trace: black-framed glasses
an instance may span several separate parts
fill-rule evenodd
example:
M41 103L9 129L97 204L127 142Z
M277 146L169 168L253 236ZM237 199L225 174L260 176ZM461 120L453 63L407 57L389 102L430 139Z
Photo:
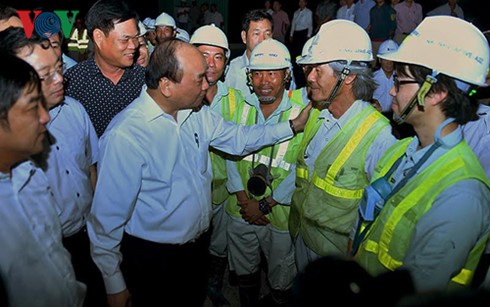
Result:
M394 86L396 91L398 92L400 90L400 86L406 84L412 84L419 83L418 81L414 80L400 80L396 77L394 77Z

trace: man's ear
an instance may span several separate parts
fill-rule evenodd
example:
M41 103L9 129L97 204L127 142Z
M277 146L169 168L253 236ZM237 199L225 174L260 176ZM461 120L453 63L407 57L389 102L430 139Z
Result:
M101 48L101 45L106 38L106 37L103 31L97 28L98 29L94 29L93 34L93 39L95 46L96 44L99 49Z
M345 84L352 85L352 84L356 78L358 76L354 74L350 74L348 75L347 75L344 81Z
M167 78L166 77L162 77L159 82L159 89L163 96L168 97L170 97L172 94L173 82Z
M246 43L246 33L243 29L241 32L242 43L243 42L245 45Z

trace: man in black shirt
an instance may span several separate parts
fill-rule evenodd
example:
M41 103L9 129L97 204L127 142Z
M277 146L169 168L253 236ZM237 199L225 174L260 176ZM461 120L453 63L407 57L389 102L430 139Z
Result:
M133 65L135 53L139 46L138 37L137 14L124 1L116 0L98 0L90 9L87 14L85 23L94 47L94 55L87 60L80 63L67 71L65 75L67 82L66 94L80 101L86 109L93 123L98 136L101 136L114 116L127 106L131 102L138 97L144 84L144 68L137 65Z

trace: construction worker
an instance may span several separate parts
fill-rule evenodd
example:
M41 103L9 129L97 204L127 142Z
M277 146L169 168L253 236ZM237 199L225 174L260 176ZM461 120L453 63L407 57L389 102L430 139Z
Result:
M145 25L146 31L145 37L147 41L148 48L151 54L154 48L157 44L156 37L156 25L155 27L156 20L149 17L148 17L143 20L143 24Z
M311 99L314 107L306 127L296 167L296 189L292 198L289 226L291 234L295 239L295 252L298 269L302 270L308 263L322 256L347 253L350 232L357 215L357 209L364 187L368 184L375 165L381 155L395 141L388 119L372 107L369 102L376 86L368 63L372 61L371 42L365 30L355 23L344 19L337 19L324 24L314 39L307 56L297 61L304 66Z
M278 145L265 147L235 162L227 160L230 192L235 193L237 197L231 197L228 201L226 208L229 217L228 230L230 264L237 272L241 306L257 306L261 283L260 269L261 251L266 258L268 267L267 279L271 288L272 306L284 306L288 301L288 293L296 273L293 244L288 229L289 204L294 187L294 169L302 133L293 139ZM254 93L245 97L246 102L239 103L235 115L235 123L247 125L260 124L271 125L294 118L306 105L302 98L301 91L286 91L291 78L292 70L289 50L280 42L273 39L267 39L258 44L251 53L248 68L248 77Z
M401 140L388 150L380 160L360 206L360 215L365 223L356 236L355 243L361 242L355 259L370 273L376 275L401 268L407 269L411 275L417 292L444 291L470 285L475 269L484 250L490 231L490 184L477 158L464 139L461 126L476 114L470 98L476 86L486 86L486 78L489 65L489 47L484 35L473 25L461 19L449 16L426 17L403 42L397 51L379 57L395 62L395 84L391 91L393 98L392 108L398 121L413 125L416 137Z
M243 100L241 92L227 86L221 81L227 64L230 57L230 51L227 38L224 32L219 28L214 25L206 25L196 29L189 42L196 46L203 55L207 62L206 78L209 85L205 98L205 103L210 106L211 110L216 112L228 121L232 120L234 112L238 103L242 104ZM210 276L208 284L208 295L214 306L219 306L230 305L223 294L223 278L228 261L227 254L227 233L226 235L227 221L224 206L229 196L226 186L227 179L226 164L224 158L226 157L222 152L212 149L210 154L213 172L212 191L213 216L211 222L212 228L209 251L211 259Z
M176 29L177 29L175 21L173 17L168 14L164 12L163 12L156 18L155 22L156 32L156 39L157 43L160 43L167 38L176 36Z
M85 60L87 56L86 53L89 43L89 39L88 32L85 26L82 18L78 16L75 20L74 26L68 44L68 50L71 57L75 59L79 62Z

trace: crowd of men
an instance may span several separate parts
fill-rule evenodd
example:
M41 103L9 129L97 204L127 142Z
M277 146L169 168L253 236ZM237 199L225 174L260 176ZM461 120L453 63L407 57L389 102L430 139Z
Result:
M490 50L485 33L462 18L448 14L424 17L397 42L394 30L375 49L369 21L363 26L354 20L322 16L315 31L295 25L291 40L303 42L293 56L283 39L275 39L274 16L262 8L246 12L242 20L241 37L246 51L233 59L225 31L213 23L179 33L178 21L164 11L156 19L143 18L123 0L99 0L88 10L84 21L93 51L87 60L67 65L61 28L36 27L32 36L27 37L15 8L0 5L0 246L0 306L203 306L207 297L214 306L232 306L223 291L226 269L235 275L241 306L314 306L321 299L337 298L348 303L419 304L425 294L441 294L441 300L462 292L468 299L488 295L490 255L490 158L490 108L478 93L488 85ZM304 77L304 87L295 85L294 65ZM263 273L270 293L261 296ZM300 11L305 9L307 1L299 0Z

